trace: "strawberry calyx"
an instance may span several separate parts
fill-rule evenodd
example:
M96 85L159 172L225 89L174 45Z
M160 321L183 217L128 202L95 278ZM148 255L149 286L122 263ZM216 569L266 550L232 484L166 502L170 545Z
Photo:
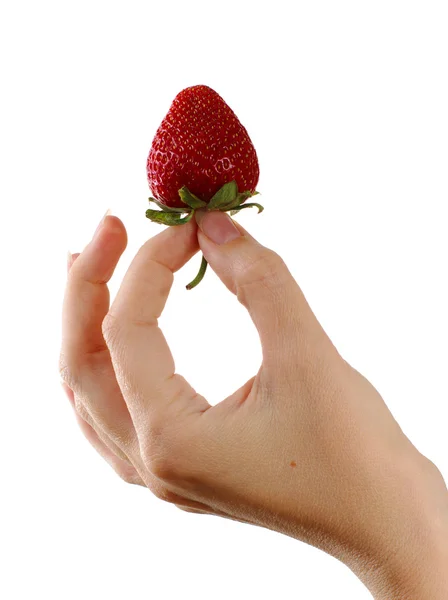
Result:
M154 222L170 226L175 226L185 224L193 218L195 211L200 209L209 211L214 210L218 210L224 212L230 212L230 215L234 215L244 208L256 207L260 214L265 208L257 203L253 202L247 203L246 200L260 193L256 191L247 191L239 192L236 181L232 181L223 185L208 202L205 202L190 192L185 185L178 191L181 201L185 204L185 208L173 207L168 206L151 197L149 201L155 203L161 210L146 209L146 217ZM201 266L195 279L186 286L187 289L191 289L197 286L203 278L205 274L207 266L207 262L203 256Z

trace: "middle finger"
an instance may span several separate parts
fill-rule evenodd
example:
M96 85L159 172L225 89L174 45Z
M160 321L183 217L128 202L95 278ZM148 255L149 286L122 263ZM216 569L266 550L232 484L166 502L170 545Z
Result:
M123 225L119 219L109 216L104 219L91 241L78 257L69 271L63 311L63 337L61 353L61 373L66 382L74 392L76 401L82 413L87 413L89 421L103 441L115 452L117 445L126 455L127 446L136 443L136 436L130 416L118 386L108 350L102 335L101 325L109 306L109 295L107 284L126 245L126 233Z

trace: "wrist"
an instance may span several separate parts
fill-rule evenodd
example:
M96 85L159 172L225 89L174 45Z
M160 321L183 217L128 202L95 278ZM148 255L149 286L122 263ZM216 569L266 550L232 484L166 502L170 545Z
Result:
M444 533L431 530L429 523L427 534L415 540L415 545L411 546L404 544L402 552L377 561L374 569L364 569L361 579L369 589L376 600L445 600L448 596L448 531L445 527ZM409 528L414 524L409 523Z
M431 495L435 488L426 481L420 481L420 485L414 488L408 503L399 505L399 516L396 510L391 509L390 514L383 517L388 526L381 529L381 535L375 535L368 545L369 549L360 560L354 560L350 566L371 592L375 600L444 600L448 598L448 493L441 477L442 495Z

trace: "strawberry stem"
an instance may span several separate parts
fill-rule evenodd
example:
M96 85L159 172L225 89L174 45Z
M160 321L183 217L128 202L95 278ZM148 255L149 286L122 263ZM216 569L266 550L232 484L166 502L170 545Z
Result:
M230 215L237 214L240 210L252 207L256 207L259 213L263 211L263 206L254 202L246 202L246 200L259 193L255 191L249 191L238 192L238 187L236 181L232 181L223 185L216 193L209 202L205 202L190 192L186 186L184 186L178 190L181 201L185 204L185 208L173 207L169 207L156 199L151 197L149 201L155 203L161 210L146 209L146 217L152 221L161 224L171 226L176 226L184 224L190 221L193 217L196 210L202 208L206 210L218 210L224 212L230 212ZM205 274L207 267L207 261L203 256L200 268L194 280L189 283L186 287L187 290L191 290L201 282Z
M200 268L198 273L194 279L194 280L189 283L186 287L187 290L190 290L197 286L202 280L205 274L207 267L208 263L203 255Z

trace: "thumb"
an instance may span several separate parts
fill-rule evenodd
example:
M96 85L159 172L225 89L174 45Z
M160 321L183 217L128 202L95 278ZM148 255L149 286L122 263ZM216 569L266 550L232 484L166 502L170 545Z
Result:
M281 357L296 355L298 350L313 337L325 335L310 308L302 292L281 257L276 253L257 242L242 226L231 219L227 213L219 211L199 211L195 213L198 226L198 241L205 258L229 290L233 292L248 311L258 331L263 349L263 357L265 362L271 357L277 365Z

